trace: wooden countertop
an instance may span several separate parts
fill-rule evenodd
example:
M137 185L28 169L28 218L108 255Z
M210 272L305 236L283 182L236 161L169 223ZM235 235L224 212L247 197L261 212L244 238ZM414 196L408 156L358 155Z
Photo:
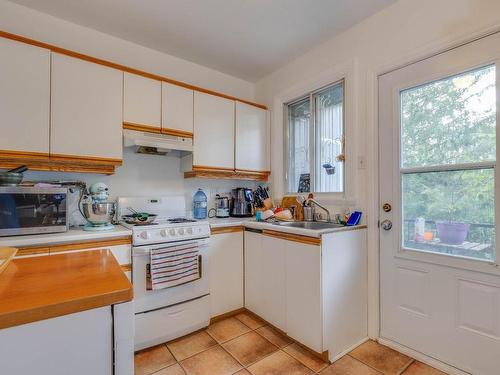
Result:
M14 259L0 275L0 329L64 315L123 302L130 301L133 297L133 290L131 284L121 269L117 261L109 250L95 250L89 251L38 257Z

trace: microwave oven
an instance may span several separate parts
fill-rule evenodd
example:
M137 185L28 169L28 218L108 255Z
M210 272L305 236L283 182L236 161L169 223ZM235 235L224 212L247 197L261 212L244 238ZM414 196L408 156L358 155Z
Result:
M7 236L33 234L41 234L63 232L67 231L69 226L68 221L68 189L59 187L40 187L10 186L8 187L0 187L0 236Z

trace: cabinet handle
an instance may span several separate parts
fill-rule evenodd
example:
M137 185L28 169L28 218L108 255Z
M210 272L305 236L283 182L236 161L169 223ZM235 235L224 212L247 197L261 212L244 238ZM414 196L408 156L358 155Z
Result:
M246 231L254 233L258 233L260 234L264 232L260 229L249 228L245 228L245 232Z

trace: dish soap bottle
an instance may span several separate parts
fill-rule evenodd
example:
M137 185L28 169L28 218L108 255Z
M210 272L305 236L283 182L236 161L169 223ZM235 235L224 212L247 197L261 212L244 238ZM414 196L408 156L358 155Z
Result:
M195 194L193 198L193 215L194 219L201 220L203 220L207 218L207 197L206 195L200 187L197 192Z

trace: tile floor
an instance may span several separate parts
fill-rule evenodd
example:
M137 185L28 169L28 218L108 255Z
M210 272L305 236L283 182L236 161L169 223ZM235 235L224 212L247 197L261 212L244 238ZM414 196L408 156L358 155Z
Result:
M135 375L233 375L275 375L279 374L294 375L310 374L333 375L394 375L398 374L409 375L438 375L443 373L396 351L372 341L367 341L334 363L329 365L313 355L257 318L246 313L240 314L212 324L206 329L176 340L136 353L135 360Z

